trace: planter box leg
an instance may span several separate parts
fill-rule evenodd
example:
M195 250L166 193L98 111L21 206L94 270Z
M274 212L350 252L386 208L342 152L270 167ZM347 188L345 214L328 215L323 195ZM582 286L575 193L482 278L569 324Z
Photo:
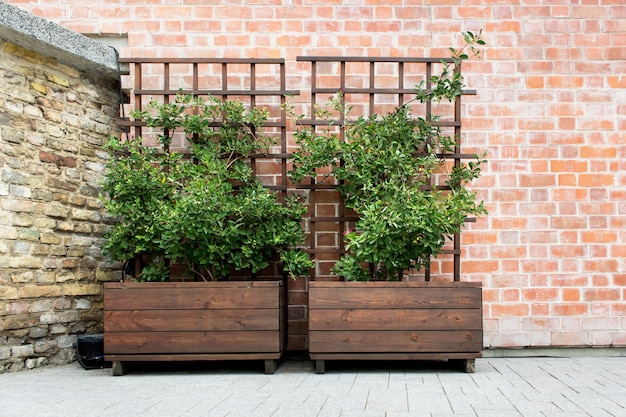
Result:
M476 359L473 358L469 359L462 359L450 360L450 362L459 367L463 372L468 373L474 373L475 371L475 360Z
M317 374L324 374L325 372L325 361L323 360L316 360L315 363L315 370Z
M466 373L474 373L475 371L475 359L471 358L473 359L469 359L463 360L462 366L462 370Z
M120 361L113 361L112 366L112 372L113 376L123 376L126 372L126 366L124 362Z
M265 369L265 374L273 374L276 372L278 365L278 360L266 360L264 361Z

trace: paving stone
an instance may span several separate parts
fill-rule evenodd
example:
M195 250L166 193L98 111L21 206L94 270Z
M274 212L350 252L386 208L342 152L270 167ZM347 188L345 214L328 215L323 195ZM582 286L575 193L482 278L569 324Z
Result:
M491 358L478 360L476 374L466 374L435 366L422 369L408 365L403 369L383 366L343 365L323 375L314 374L312 362L294 360L284 361L274 375L264 375L260 366L220 364L200 365L189 364L141 366L123 377L112 377L110 369L84 371L77 363L56 367L51 366L0 375L0 408L2 417L17 417L38 415L72 417L84 416L101 417L203 417L456 417L626 417L626 358L608 358Z

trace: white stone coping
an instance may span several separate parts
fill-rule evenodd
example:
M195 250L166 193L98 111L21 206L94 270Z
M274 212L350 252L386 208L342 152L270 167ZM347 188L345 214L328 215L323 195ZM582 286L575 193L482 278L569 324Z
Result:
M94 40L65 28L50 21L36 16L22 9L0 1L0 38L43 55L55 58L61 63L89 74L104 76L108 78L118 79L118 61L116 51L112 48L104 45Z

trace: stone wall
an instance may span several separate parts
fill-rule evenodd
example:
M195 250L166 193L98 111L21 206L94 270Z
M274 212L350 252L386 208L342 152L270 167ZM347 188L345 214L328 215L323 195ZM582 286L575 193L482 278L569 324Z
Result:
M101 255L102 235L107 223L99 196L99 183L106 161L106 153L100 148L109 135L118 133L115 126L118 115L119 86L115 79L86 73L48 57L0 38L0 372L69 362L75 359L75 350L72 346L78 334L102 331L101 282L112 275Z

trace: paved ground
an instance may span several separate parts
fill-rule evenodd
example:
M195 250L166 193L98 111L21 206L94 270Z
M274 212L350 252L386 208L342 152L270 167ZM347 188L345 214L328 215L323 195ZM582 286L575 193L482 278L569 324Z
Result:
M522 416L561 417L626 417L626 357L600 358L485 358L476 360L476 374L463 374L444 363L350 362L327 362L326 374L314 374L311 361L285 360L274 375L264 375L262 363L154 364L140 367L121 377L111 377L111 369L84 370L77 363L59 367L50 367L0 375L0 417L56 417L140 416L157 417L200 416L223 417L438 417L451 416L510 417Z

